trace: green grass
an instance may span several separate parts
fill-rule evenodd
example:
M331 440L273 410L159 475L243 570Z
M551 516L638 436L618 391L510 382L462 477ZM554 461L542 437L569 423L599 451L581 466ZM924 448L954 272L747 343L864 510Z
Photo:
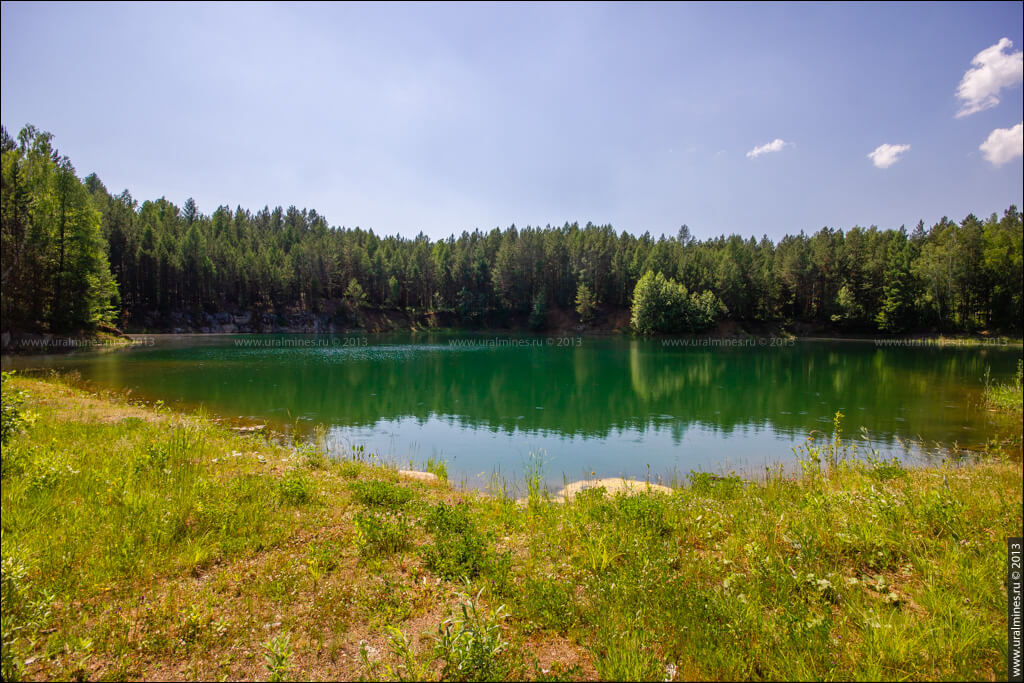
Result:
M396 509L402 507L413 498L413 493L409 489L384 481L359 481L350 483L349 487L355 500L363 505Z
M986 385L984 395L985 404L992 408L1005 413L1020 415L1022 411L1022 400L1024 400L1024 390L1022 390L1022 380L1024 380L1024 360L1019 360L1015 379L1011 382L999 384L992 384L986 376Z
M20 420L4 437L2 479L3 679L102 678L529 679L1002 679L1006 677L1006 537L1022 535L1021 463L996 453L971 465L907 469L894 461L851 458L838 426L832 439L806 444L800 476L773 474L760 483L696 472L670 494L609 495L602 489L584 491L567 503L550 502L534 480L525 506L504 495L487 496L399 479L396 471L367 463L361 451L342 461L318 456L319 446L290 445L259 435L239 435L204 418L137 406L70 388L56 380L4 379L4 399L21 397Z

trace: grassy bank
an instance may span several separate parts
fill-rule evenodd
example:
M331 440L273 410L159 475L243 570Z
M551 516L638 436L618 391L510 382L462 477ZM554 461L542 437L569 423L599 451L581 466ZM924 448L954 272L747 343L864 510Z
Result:
M1006 536L1022 534L1022 466L996 454L973 466L906 470L891 462L846 462L841 438L807 445L801 476L753 483L695 474L685 489L625 497L587 490L562 505L551 502L532 485L525 505L497 486L489 497L404 478L355 450L347 460L328 460L318 445L287 446L259 434L238 434L203 417L130 404L120 397L89 394L54 380L14 379L4 383L5 404L24 391L23 422L5 437L2 474L3 679L101 678L500 679L1004 679L1006 675Z
M1020 417L1022 410L1022 401L1024 401L1024 361L1018 361L1017 373L1013 381L1005 383L997 384L986 381L984 396L985 402L990 408L999 412Z

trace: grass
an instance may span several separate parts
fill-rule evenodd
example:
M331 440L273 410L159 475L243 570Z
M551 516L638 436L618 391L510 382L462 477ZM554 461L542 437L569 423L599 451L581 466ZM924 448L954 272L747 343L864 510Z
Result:
M58 379L33 380L4 378L4 423L8 424L7 398L22 398L4 435L2 481L2 615L4 680L29 679L480 679L1004 679L1006 675L1006 537L1022 535L1022 464L997 452L973 464L906 469L894 461L850 458L838 425L831 439L805 445L800 475L771 474L763 483L697 473L670 494L609 495L601 489L584 491L565 504L548 501L535 476L528 504L400 478L396 470L369 464L360 452L339 460L265 436L236 434L206 419L75 390Z
M1012 382L997 384L991 383L987 375L985 384L984 399L987 406L998 411L1020 416L1024 399L1024 390L1022 390L1022 380L1024 380L1024 360L1018 360L1017 372L1015 378Z

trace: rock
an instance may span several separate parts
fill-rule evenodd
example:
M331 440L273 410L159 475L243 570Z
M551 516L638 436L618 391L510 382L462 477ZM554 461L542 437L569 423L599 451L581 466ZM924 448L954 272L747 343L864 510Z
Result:
M430 472L426 472L410 470L399 470L399 475L410 479L414 479L429 483L439 483L439 478L434 474Z
M252 425L254 426L236 427L232 427L233 431L241 433L252 433L261 431L265 429L267 425Z
M601 478L603 479L583 480L573 482L564 487L556 494L550 497L550 501L559 503L568 501L581 491L589 489L604 488L609 496L613 496L619 493L623 493L627 495L634 495L644 493L655 493L672 494L672 489L666 486L649 483L645 481L628 480L621 478ZM516 502L526 503L528 499L520 499Z
M579 492L583 490L604 487L609 495L614 495L620 492L624 492L629 495L654 492L672 494L672 489L663 485L653 484L643 481L628 480L621 478L604 478L593 480L583 480L571 483L566 486L559 492L560 496L570 499Z

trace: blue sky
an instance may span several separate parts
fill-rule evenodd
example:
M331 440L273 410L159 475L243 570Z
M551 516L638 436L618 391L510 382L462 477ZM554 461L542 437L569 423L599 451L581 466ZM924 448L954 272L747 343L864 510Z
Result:
M610 223L620 230L672 234L685 222L698 238L733 233L772 237L829 226L877 225L884 228L996 212L1024 203L1020 133L1024 109L1019 69L1023 3L711 4L195 4L85 5L4 2L2 6L2 121L12 135L27 122L50 132L82 176L95 171L113 193L127 188L139 201L164 196L180 205L191 195L205 214L222 204L256 209L276 205L315 208L334 225L359 226L387 234L444 236L467 229L580 222ZM960 88L975 56L993 46L977 73ZM867 156L885 143L880 159L883 169ZM999 129L985 153L978 148Z

